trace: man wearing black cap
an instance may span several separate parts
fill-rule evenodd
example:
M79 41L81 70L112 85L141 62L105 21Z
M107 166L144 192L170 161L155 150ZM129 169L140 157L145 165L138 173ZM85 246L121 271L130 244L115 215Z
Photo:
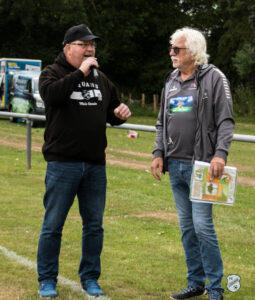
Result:
M48 66L42 71L39 82L39 90L46 107L46 121L43 150L44 157L47 162L47 167L45 180L46 190L43 201L45 209L45 214L39 241L37 258L38 266L39 296L51 298L57 296L56 286L58 273L58 263L61 244L62 230L69 210L76 195L79 203L79 209L83 224L82 243L82 255L79 270L79 274L83 290L92 296L104 295L97 281L101 272L100 257L103 245L103 229L102 225L106 190L105 149L107 144L106 135L106 123L117 125L121 124L131 116L129 108L125 104L120 104L115 87L109 79L99 70L97 78L91 73L91 67L98 68L98 63L95 57L95 42L97 38L86 25L82 24L68 29L65 35L63 43L64 49L58 56L53 64Z

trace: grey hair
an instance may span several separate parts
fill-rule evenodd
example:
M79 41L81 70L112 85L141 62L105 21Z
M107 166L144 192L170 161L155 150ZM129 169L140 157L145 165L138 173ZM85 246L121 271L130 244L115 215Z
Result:
M183 27L183 28L176 30L170 37L170 44L172 45L175 41L176 40L182 38L183 36L186 40L185 44L189 51L194 55L195 59L194 65L200 65L208 63L208 61L209 55L205 52L207 52L207 47L206 40L203 34L199 30L187 27Z

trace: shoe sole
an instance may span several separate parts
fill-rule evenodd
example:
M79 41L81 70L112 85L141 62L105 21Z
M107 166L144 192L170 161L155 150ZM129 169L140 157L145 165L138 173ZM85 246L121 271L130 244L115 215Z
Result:
M203 294L191 297L190 298L186 298L186 299L188 299L201 296L203 295L207 295L207 291L205 290L203 293ZM170 296L169 300L182 300L177 298L174 298ZM183 300L186 300L185 299L185 298L184 298Z
M39 297L45 299L49 299L58 297L58 295L50 296L44 297L46 296L41 296L39 291L38 290Z
M96 298L103 297L105 295L103 294L104 295L99 294L95 295L88 294L86 290L82 289L82 290L88 297L94 299L92 298Z

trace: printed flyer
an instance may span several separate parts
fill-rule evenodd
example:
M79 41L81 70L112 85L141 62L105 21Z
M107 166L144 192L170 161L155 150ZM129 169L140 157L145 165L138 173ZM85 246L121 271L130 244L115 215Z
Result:
M215 177L211 179L209 172L210 164L205 162L195 161L193 168L191 182L191 186L190 197L191 201L200 202L221 204L230 205L234 205L236 185L237 175L237 169L234 167L225 166L223 175L219 178Z

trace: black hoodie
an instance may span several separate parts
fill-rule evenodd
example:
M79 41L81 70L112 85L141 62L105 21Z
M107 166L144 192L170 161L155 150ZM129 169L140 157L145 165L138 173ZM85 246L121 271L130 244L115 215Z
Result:
M46 115L46 124L44 136L45 142L43 146L43 154L46 161L64 161L73 162L77 161L88 162L98 164L105 164L105 149L107 145L106 134L106 121L113 125L118 125L125 122L115 117L113 111L120 104L115 86L112 83L103 73L99 71L99 77L95 80L91 74L85 78L80 70L75 68L67 62L64 53L60 53L54 64L47 66L42 72L39 81L39 88L40 94L45 103Z

